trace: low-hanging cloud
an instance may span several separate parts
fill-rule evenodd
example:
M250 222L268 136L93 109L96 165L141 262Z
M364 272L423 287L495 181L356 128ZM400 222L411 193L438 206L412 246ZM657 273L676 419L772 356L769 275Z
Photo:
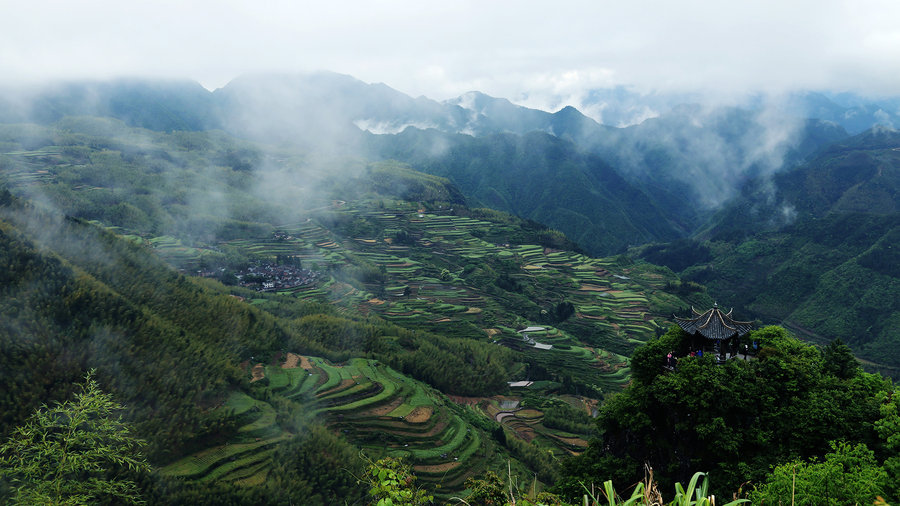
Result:
M701 209L713 209L734 196L744 182L751 178L765 179L784 168L788 155L800 140L805 122L803 118L792 111L777 97L764 97L753 110L713 104L676 106L668 113L623 130L619 134L599 143L596 149L615 160L619 169L637 179L675 180L692 193L685 198Z

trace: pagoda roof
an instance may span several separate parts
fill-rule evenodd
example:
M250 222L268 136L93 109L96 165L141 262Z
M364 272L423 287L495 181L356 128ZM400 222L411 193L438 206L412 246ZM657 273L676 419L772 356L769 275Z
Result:
M726 313L722 312L715 303L713 307L702 314L692 307L694 318L683 318L675 317L676 322L687 334L700 334L708 339L717 340L725 340L735 336L741 336L750 332L753 326L752 322L734 321L731 316L733 309Z

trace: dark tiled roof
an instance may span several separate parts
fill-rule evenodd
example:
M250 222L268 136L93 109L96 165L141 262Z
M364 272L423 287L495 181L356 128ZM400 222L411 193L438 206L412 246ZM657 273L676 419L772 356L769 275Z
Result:
M689 334L694 334L699 333L708 339L717 340L724 340L736 335L741 336L746 334L752 330L752 322L735 321L731 317L733 309L727 313L723 313L716 304L714 307L704 313L700 313L692 307L694 318L683 318L675 317L677 324Z

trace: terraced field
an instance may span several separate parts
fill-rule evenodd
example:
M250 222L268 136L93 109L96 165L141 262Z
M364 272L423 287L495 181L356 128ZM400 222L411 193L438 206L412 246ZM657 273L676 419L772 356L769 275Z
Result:
M274 408L268 403L253 399L245 394L236 392L228 400L223 408L231 411L230 416L244 423L239 429L237 435L228 443L203 450L164 467L160 472L165 475L201 481L217 479L248 485L258 484L265 480L277 444L294 436L275 423L276 417Z
M200 249L186 246L177 238L170 236L160 236L151 239L148 241L151 246L156 249L159 254L175 265L184 265L189 263L198 261L202 253Z
M596 259L570 251L553 250L540 245L501 243L514 230L508 225L451 214L451 210L435 209L429 212L403 201L343 202L330 210L334 215L367 223L372 236L342 237L311 219L280 227L271 239L239 239L225 244L266 262L283 255L299 259L305 267L327 274L364 261L382 273L382 282L350 283L326 274L315 283L278 291L305 299L324 300L346 312L378 315L399 325L455 337L494 341L521 351L529 360L551 370L565 370L583 384L596 386L595 396L622 389L629 376L627 357L634 348L669 327L671 315L689 305L663 289L674 276L669 271L644 264L622 264L615 258ZM510 273L507 282L513 289L497 290L490 277L479 279L478 268L486 264ZM151 240L161 254L183 258L198 254L164 237ZM575 313L561 324L545 317L562 300L574 305ZM526 343L516 331L531 325L549 326L551 333Z
M331 210L345 221L364 222L372 234L344 238L311 219L278 228L272 239L229 240L227 246L269 263L279 256L291 256L323 274L316 282L278 293L330 303L347 314L374 314L405 327L470 339L487 340L519 351L522 357L522 371L508 380L536 379L521 395L553 395L561 390L579 394L580 402L595 402L629 382L629 351L668 326L671 315L688 304L663 289L675 277L665 269L608 258L598 259L536 245L507 243L506 237L516 231L506 225L455 215L439 209L427 212L403 201L376 205L349 201ZM294 402L296 411L284 416L318 418L370 454L400 456L412 463L419 478L448 490L459 489L467 476L501 463L506 450L497 447L490 436L466 421L479 416L498 422L521 437L559 456L581 452L586 446L585 436L546 427L539 410L501 409L496 399L483 399L464 407L448 401L443 395L369 359L355 359L335 365L320 358L289 356L282 361L259 367L272 393ZM229 444L199 452L167 467L163 472L196 480L218 478L249 485L264 481L276 444L292 435L277 424L273 406L237 393L225 406L240 423L240 430ZM336 274L364 264L380 273L380 281L364 282ZM560 321L550 316L561 301L573 304L574 313ZM159 251L189 255L163 237L156 240ZM535 370L544 371L540 377L527 377Z
M46 185L57 181L56 173L58 168L66 167L62 162L61 152L63 148L58 146L47 146L38 150L28 151L16 151L1 153L10 163L4 167L4 179L14 186ZM81 186L79 190L95 189L93 187Z
M343 364L332 364L321 358L289 354L277 365L256 366L257 372L261 367L271 393L293 400L295 415L322 420L333 430L342 434L369 454L402 457L412 464L418 476L425 482L440 483L443 490L460 490L466 478L487 468L497 453L493 442L479 429L468 423L459 414L464 408L449 401L438 392L373 360L353 359ZM219 479L249 486L265 481L277 443L294 436L277 423L276 409L269 403L236 391L220 409L230 410L229 416L239 421L240 426L235 436L225 444L205 449L162 468L162 474L200 481Z

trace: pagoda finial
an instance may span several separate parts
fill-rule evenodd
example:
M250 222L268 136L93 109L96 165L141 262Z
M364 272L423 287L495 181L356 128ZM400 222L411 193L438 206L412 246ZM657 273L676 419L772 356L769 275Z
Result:
M715 309L718 308L717 302L714 302L713 308Z

